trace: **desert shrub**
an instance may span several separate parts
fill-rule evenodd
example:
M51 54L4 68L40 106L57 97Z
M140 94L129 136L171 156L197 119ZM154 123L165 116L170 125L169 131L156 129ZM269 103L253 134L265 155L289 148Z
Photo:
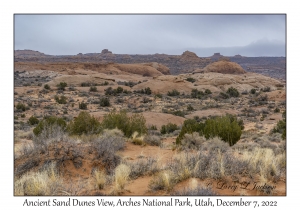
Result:
M19 111L23 112L27 109L26 108L25 104L21 103L18 103L16 106L17 111Z
M179 91L178 91L175 89L174 89L170 92L169 90L167 94L169 96L179 96L180 95Z
M109 99L110 98L101 98L100 101L100 106L103 107L109 107L111 105Z
M55 97L54 98L57 103L62 104L66 104L67 102L67 98L64 96L63 95L59 97L60 96L55 95Z
M130 81L129 82L125 82L124 85L127 86L132 87L137 84L133 83L135 82Z
M146 144L153 146L160 146L161 144L161 137L160 137L156 135L146 135L143 140Z
M256 89L251 89L250 92L251 94L255 94L256 93Z
M117 113L118 112L113 111L108 114L104 116L102 123L103 128L110 129L118 128L118 129L122 130L125 136L129 138L132 136L135 131L139 133L139 135L146 134L147 132L146 121L143 115L141 114L133 114L130 116L128 116L126 111L125 110L121 110L121 111Z
M193 111L194 109L192 105L190 103L187 107L187 111Z
M91 92L97 92L97 87L95 86L91 86L89 90Z
M211 90L207 89L206 88L204 92L206 95L211 94L212 94Z
M112 129L114 130L105 130L92 141L91 146L94 149L96 153L96 158L101 160L101 161L105 166L106 172L109 174L113 173L113 171L120 162L120 157L115 154L117 151L123 149L125 146L125 141L123 132L117 129Z
M45 88L43 89L50 90L50 86L47 84L45 84L44 87Z
M150 88L148 87L145 88L140 90L134 91L137 93L145 94L150 95L151 95L152 92Z
M203 123L199 123L194 119L187 119L189 120L185 120L181 130L177 138L176 139L176 144L181 144L181 141L185 134L187 133L192 134L194 132L198 132L201 136L204 128L204 124Z
M157 126L155 125L150 125L148 129L151 130L157 130Z
M67 83L63 82L60 82L57 86L58 90L60 90L64 91L67 86Z
M28 120L28 124L33 125L40 123L39 122L39 121L35 116L31 116Z
M177 111L171 111L170 113L176 116L184 117L185 116L185 112L180 110L175 110Z
M25 114L21 114L21 118L25 118Z
M181 141L182 147L184 149L199 149L203 142L207 141L206 140L203 136L200 136L198 132L194 132L191 134L186 133Z
M229 95L225 93L221 92L220 91L219 97L223 99L228 99L229 97Z
M71 121L68 125L67 128L68 132L72 135L93 134L95 134L100 133L101 129L100 123L95 117L91 116L88 112L82 111L81 111L78 116Z
M144 92L146 93L144 94L151 95L152 92L150 88L148 86L147 89L146 87Z
M189 77L185 80L192 83L194 83L196 80L193 78Z
M106 80L105 82L100 84L100 86L105 86L109 85L109 84Z
M286 119L282 119L284 120L280 120L276 123L278 124L271 130L271 133L281 133L282 135L282 139L286 139Z
M48 116L50 117L46 117L38 123L38 125L33 129L33 133L37 136L39 136L43 131L46 132L45 135L48 136L51 134L53 129L58 126L59 127L63 130L65 129L67 125L64 119L63 118L59 118L54 116Z
M117 95L118 93L122 93L123 92L123 88L121 87L117 87L116 90Z
M153 191L162 190L170 191L174 186L176 182L175 183L175 178L174 174L170 171L161 171L152 178L149 183L149 189Z
M182 190L177 190L171 193L171 196L214 196L219 195L214 191L211 189L213 188L198 186L194 187L189 187L185 188Z
M176 130L180 128L175 124L171 123L169 123L165 125L162 125L161 130L160 129L161 134L166 134L171 133Z
M151 175L159 171L159 167L157 163L157 160L151 157L145 157L147 158L139 159L138 160L133 162L131 161L127 163L128 162L124 163L130 167L130 173L129 177L132 179L135 179L141 176L147 175Z
M261 91L266 92L270 92L271 88L268 86L267 86L263 88L262 87Z
M192 89L191 94L191 98L198 98L200 99L206 94L202 91L200 91L196 89Z
M228 88L229 89L225 92L231 97L238 97L239 95L239 93L237 89L232 87Z
M236 119L236 118L226 115L228 116L218 117L214 119L210 119L206 120L204 130L203 132L206 139L212 138L216 136L219 136L223 141L228 142L231 146L235 144L239 140L242 133L241 128Z
M79 105L79 109L87 110L87 104L83 102L80 102Z
M51 196L59 194L59 192L61 188L62 183L62 179L59 177L55 164L53 163L47 168L39 172L31 172L26 174L21 177L16 179L14 185L14 195L29 196Z
M162 94L158 93L154 95L156 96L154 97L161 98L162 98Z
M181 144L181 141L185 134L188 133L190 134L194 132L198 132L200 136L201 135L204 135L206 139L212 138L216 136L219 136L223 141L228 142L231 146L235 144L240 138L242 131L240 131L244 128L243 121L241 120L237 120L236 116L229 115L225 115L227 116L213 118L209 119L206 120L205 123L199 123L194 119L189 119L185 121L180 132L180 133L176 139L176 144Z
M114 95L114 96L118 94L125 92L124 91L122 87L118 87L115 89L111 88L113 87L108 87L110 88L105 89L105 95Z
M201 151L206 151L211 154L215 154L219 152L224 153L228 152L230 149L229 143L225 142L220 139L220 137L215 137L210 139L209 139L202 144Z
M277 106L274 110L274 113L279 113L280 111L280 110Z

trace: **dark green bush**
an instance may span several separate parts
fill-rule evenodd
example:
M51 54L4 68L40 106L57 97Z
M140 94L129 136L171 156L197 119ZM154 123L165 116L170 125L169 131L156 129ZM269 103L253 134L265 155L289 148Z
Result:
M279 113L280 111L280 110L277 106L274 110L274 113Z
M87 104L83 102L80 102L79 105L79 109L87 110Z
M229 97L230 96L225 93L221 92L220 91L219 97L224 99L228 99Z
M110 105L110 103L109 98L101 98L100 101L100 106L103 107L109 107Z
M31 116L28 120L28 124L33 125L40 123L39 122L39 121L35 116Z
M223 141L228 142L230 146L234 145L240 138L242 131L240 131L244 128L243 121L241 120L237 120L236 116L231 115L227 115L222 117L217 117L209 119L206 120L205 123L199 123L194 119L189 119L185 121L183 125L180 133L176 140L176 144L181 144L181 141L184 136L184 134L188 133L190 134L194 132L198 132L200 136L201 135L204 135L206 139L212 138L216 136L220 137Z
M41 134L45 127L51 128L56 125L60 127L64 130L65 129L67 124L63 118L59 118L54 116L49 116L51 117L46 117L38 123L38 125L33 129L33 133L37 136L40 134Z
M200 134L198 135L203 135L204 125L204 123L199 123L194 119L188 119L186 120L185 120L181 130L177 138L176 139L176 144L181 144L181 141L186 133L192 134L193 132L197 132Z
M204 130L204 135L206 139L212 138L216 136L220 137L223 141L228 142L230 146L234 145L239 140L242 133L241 128L236 120L230 116L226 115L228 116L218 117L214 118L216 119L210 119L206 120Z
M105 95L114 95L114 96L118 94L125 92L124 91L122 87L117 87L116 89L112 89L112 87L108 87L110 88L105 89Z
M99 121L88 113L89 112L81 111L77 117L75 118L68 124L67 129L70 135L74 135L91 134L96 134L100 133L101 129L101 125Z
M160 129L161 134L166 134L171 133L180 128L175 124L171 123L166 124L168 125L164 125L161 127L161 131Z
M146 87L144 92L146 93L144 94L151 95L152 92L150 88L148 86L147 89Z
M154 97L161 98L162 98L162 94L158 93L154 95L156 96Z
M112 129L117 128L122 131L126 137L130 138L135 131L139 133L140 135L148 133L147 132L146 121L143 115L141 114L133 114L130 116L128 116L126 110L121 110L123 111L117 112L113 111L108 114L104 116L104 118L102 122L102 127L105 129Z
M271 130L271 133L281 133L282 135L282 139L284 139L285 141L286 137L286 111L284 111L282 115L283 119L284 120L280 120L276 123L278 124Z
M97 92L97 87L95 86L91 86L89 91L92 92Z
M184 117L185 116L185 112L180 110L177 110L172 112L170 113L176 116L179 116Z
M174 89L170 92L169 90L167 94L169 96L179 96L180 95L179 91L178 91L175 89Z
M25 104L21 103L19 103L16 105L16 109L19 111L25 111L26 109L26 108Z
M123 88L121 87L117 87L116 91L117 95L118 93L122 93L123 92Z
M56 95L55 97L54 97L56 102L60 104L66 104L67 102L67 98L64 96L63 95L60 97Z
M191 98L196 98L200 99L205 95L203 91L200 91L196 89L192 89L191 94Z
M193 83L196 81L194 78L193 78L189 77L185 80L190 82Z
M256 89L251 89L250 92L251 94L255 94L256 93Z
M228 88L228 89L226 93L231 97L238 97L240 95L237 89L232 87Z
M148 86L147 88L135 91L137 93L151 95L152 92L150 88Z
M44 89L49 90L50 88L51 87L47 84L45 84L44 87Z
M63 90L64 91L67 86L67 83L63 82L60 82L57 86L58 90Z
M208 94L212 94L211 90L207 89L206 88L204 93L208 95Z

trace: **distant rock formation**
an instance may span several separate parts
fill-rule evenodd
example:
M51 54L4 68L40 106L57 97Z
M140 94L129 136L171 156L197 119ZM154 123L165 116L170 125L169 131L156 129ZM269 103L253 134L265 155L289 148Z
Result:
M213 72L225 74L243 74L247 72L238 64L233 62L232 62L224 60L220 60L220 61L215 62L208 65L205 68L196 70L192 73L200 73Z
M101 54L112 53L112 52L107 49L103 49L101 53Z
M181 56L179 61L182 62L199 62L201 61L201 57L200 59L195 53L189 51L185 51Z

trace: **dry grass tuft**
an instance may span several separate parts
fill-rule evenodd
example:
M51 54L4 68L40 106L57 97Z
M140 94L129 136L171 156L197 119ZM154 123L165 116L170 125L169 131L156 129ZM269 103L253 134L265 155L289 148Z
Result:
M129 180L130 171L130 167L124 164L121 164L117 166L115 170L115 182L113 194L118 194L122 192L123 189L124 191L125 186Z
M51 163L48 167L42 171L38 172L31 172L24 175L20 178L15 181L15 185L14 190L15 195L42 196L55 195L59 194L60 188L61 184L62 186L62 181L59 176L57 172L56 167L54 163Z
M96 188L99 189L103 189L107 181L106 174L104 170L100 170L96 169L98 170L94 170L93 175L95 182Z

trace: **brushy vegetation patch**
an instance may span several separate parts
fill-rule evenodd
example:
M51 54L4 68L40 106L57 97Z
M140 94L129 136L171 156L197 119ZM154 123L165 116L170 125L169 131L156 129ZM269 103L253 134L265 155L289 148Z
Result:
M60 90L64 91L67 86L67 83L65 82L61 82L57 85L57 89Z
M100 123L95 117L91 116L88 112L83 111L82 110L76 118L75 118L68 124L67 129L70 135L74 135L91 134L96 134L100 133L101 129L101 127Z
M43 133L45 136L49 136L54 130L54 128L59 127L63 130L65 129L67 125L66 121L62 118L60 118L53 116L48 116L50 117L46 117L38 123L38 125L33 129L33 133L37 136L40 135L43 131Z
M240 93L239 92L236 88L231 87L229 88L228 89L226 92L230 97L239 97Z
M175 89L174 89L170 92L169 90L167 94L169 96L179 96L180 94L180 92Z
M63 95L59 97L60 96L55 95L55 97L54 98L57 103L62 104L66 104L67 102L67 98L64 96Z
M50 164L49 167L39 172L31 172L24 175L20 178L17 178L14 184L14 195L19 196L17 195L24 196L45 196L56 195L60 194L62 182L62 178L58 175L55 164Z
M174 131L179 129L179 128L176 124L170 123L169 123L165 125L162 125L161 130L160 129L161 134L168 134L174 132Z
M103 128L108 129L112 129L117 128L122 131L123 131L124 135L129 138L133 135L134 132L138 132L139 135L147 134L148 130L147 131L146 121L143 115L141 114L132 114L130 117L125 110L121 110L120 112L113 111L108 114L104 116L102 123L101 123Z
M194 132L198 132L200 136L205 136L206 139L212 138L217 136L221 138L223 141L228 142L231 146L233 145L239 140L242 133L242 129L244 128L243 123L243 121L239 120L234 116L230 115L225 116L212 118L205 121L205 123L199 123L194 119L189 119L185 121L183 125L180 133L176 140L176 144L181 144L181 141L185 134L188 133L192 134Z

